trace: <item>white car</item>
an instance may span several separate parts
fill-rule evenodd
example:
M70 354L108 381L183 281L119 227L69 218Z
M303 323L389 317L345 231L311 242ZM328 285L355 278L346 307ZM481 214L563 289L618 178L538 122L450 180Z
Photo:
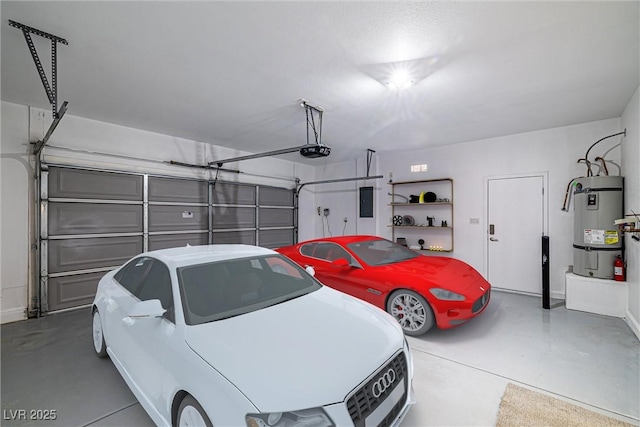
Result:
M142 254L101 278L93 305L93 347L99 356L109 356L142 406L156 424L164 426L318 426L395 426L400 424L414 400L412 384L413 368L410 351L399 324L385 312L369 304L324 286L290 260L269 249L244 245L213 245L167 249Z

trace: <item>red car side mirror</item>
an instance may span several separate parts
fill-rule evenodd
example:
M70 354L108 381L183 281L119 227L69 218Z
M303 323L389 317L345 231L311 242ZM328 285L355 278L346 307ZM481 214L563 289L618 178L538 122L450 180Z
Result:
M336 267L346 267L350 266L350 264L348 260L344 258L339 258L332 261L332 265Z

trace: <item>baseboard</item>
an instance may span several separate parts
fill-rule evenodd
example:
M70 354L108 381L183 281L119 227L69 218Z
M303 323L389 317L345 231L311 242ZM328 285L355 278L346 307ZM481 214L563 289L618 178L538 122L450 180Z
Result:
M640 340L640 323L637 318L636 320L634 317L628 309L627 308L624 319L625 321L634 333L639 340Z
M516 294L542 298L542 294L536 293L532 293L519 291L503 288L492 287L492 291L496 291ZM550 294L550 299L557 300L554 302L560 302L564 303L565 299L565 292L551 291Z
M0 324L10 323L27 319L26 310L25 308L16 308L12 309L6 310L0 312Z

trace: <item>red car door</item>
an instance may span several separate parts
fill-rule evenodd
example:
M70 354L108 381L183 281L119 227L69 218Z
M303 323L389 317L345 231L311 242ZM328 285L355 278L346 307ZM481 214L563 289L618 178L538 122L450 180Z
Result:
M316 273L315 277L324 284L340 291L382 307L384 303L379 281L365 269L361 263L340 245L329 242L314 242L303 246L300 251L304 256L304 264L313 266Z

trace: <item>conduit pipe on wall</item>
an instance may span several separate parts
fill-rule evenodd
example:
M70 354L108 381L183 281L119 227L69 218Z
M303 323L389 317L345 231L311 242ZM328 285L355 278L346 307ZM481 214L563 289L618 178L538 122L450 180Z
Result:
M591 170L591 164L588 160L588 157L589 153L593 147L602 141L615 136L622 135L626 136L626 128L621 132L604 137L597 141L588 148L587 150L584 158L586 161L588 169L587 172L587 177L592 176L593 176L593 174Z

